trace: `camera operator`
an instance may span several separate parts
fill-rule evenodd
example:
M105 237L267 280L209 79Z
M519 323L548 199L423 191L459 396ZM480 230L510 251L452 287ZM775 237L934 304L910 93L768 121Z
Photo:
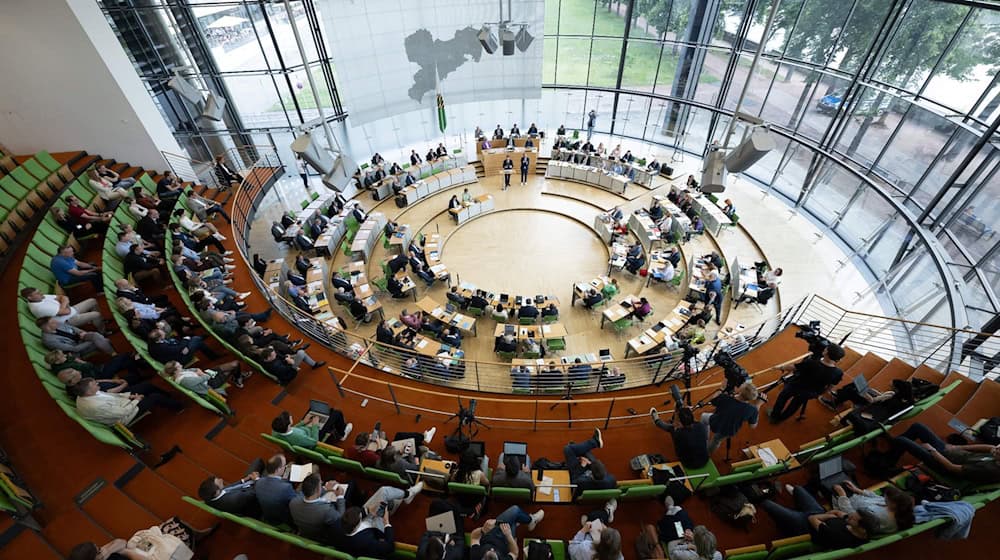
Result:
M759 394L757 388L749 381L737 388L734 395L722 391L709 402L716 407L713 413L702 413L700 420L702 424L707 424L712 434L708 447L709 454L715 451L722 442L738 433L744 422L748 423L751 428L756 428L759 418L759 407L765 400L764 395Z
M804 417L805 407L809 400L819 397L831 387L839 384L843 377L843 371L836 365L845 355L844 349L834 343L828 343L818 357L816 353L793 365L777 368L786 373L794 373L785 383L770 412L770 419L774 424L785 420L801 409L800 418Z
M658 412L655 407L650 409L650 416L657 427L671 434L676 455L684 468L691 469L700 469L709 461L708 442L708 427L705 423L696 422L691 408L677 402L676 419L680 421L680 427L676 426L673 418L668 422L661 420Z

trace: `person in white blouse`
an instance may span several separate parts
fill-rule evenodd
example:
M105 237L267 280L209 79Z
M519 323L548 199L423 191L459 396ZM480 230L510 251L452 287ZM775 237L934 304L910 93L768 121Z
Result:
M600 516L588 522L585 516L583 526L569 543L568 548L570 560L623 560L621 549L621 536L619 531L607 526Z
M174 210L174 216L178 218L178 222L182 228L199 237L204 237L211 236L220 241L227 240L218 230L214 224L197 221L189 216L181 209Z
M135 201L132 197L126 197L124 200L128 207L129 211L135 218L140 219L144 218L148 213L149 209Z
M723 556L717 549L717 542L715 536L704 525L698 525L691 531L685 531L684 537L668 542L667 553L670 560L722 560Z
M164 373L182 386L200 395L207 395L210 388L223 395L227 395L224 386L230 380L237 388L243 388L245 379L251 376L252 372L241 372L238 361L231 361L217 366L207 371L199 368L184 368L178 361L172 361L165 364Z
M97 193L102 199L109 202L114 201L121 200L128 196L128 191L123 188L116 188L111 181L100 176L96 169L91 169L88 173L89 184Z
M183 410L183 405L159 390L155 390L145 395L131 392L115 393L110 393L99 390L97 382L92 378L87 377L73 386L73 392L77 395L76 408L79 415L85 419L110 426L120 422L127 425L138 416L158 405L177 411Z

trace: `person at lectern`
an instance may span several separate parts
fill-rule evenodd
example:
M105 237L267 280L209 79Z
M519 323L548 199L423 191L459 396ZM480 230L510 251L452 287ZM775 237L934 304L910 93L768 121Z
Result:
M502 165L504 173L504 185L503 190L507 190L510 185L511 176L514 166L514 164L509 154L505 159Z

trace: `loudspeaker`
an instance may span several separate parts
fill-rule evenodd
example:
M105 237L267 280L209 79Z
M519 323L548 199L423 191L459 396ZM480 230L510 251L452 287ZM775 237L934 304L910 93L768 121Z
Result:
M716 150L709 153L705 160L705 167L703 171L701 184L700 188L702 192L709 193L715 193L725 191L726 170L723 159L723 155L721 151Z
M478 34L478 38L484 49L488 54L492 54L497 50L498 46L497 38L493 34L488 26L484 26Z
M522 52L525 52L533 41L534 37L529 33L525 27L521 27L517 34L515 39L517 48Z
M506 56L512 56L515 52L515 32L505 28L500 31L500 38L502 43L503 55Z
M776 142L770 131L762 128L755 128L747 139L734 149L730 153L725 159L725 166L729 172L738 173L743 172L766 155L770 151L776 148Z
M314 142L310 134L305 133L294 140L290 147L292 151L300 157L315 170L322 175L328 175L333 170L335 162L329 153Z
M211 93L209 93L206 99L200 116L203 118L215 121L221 121L226 102L225 98L218 97Z
M202 92L197 89L187 80L179 76L175 76L167 82L167 86L174 91L181 97L193 105L199 105L203 100Z

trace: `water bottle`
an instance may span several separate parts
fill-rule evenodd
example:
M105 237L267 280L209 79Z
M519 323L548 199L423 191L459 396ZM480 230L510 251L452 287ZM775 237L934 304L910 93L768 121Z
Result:
M553 494L555 503L560 501L560 494L559 489L554 489L554 494Z

